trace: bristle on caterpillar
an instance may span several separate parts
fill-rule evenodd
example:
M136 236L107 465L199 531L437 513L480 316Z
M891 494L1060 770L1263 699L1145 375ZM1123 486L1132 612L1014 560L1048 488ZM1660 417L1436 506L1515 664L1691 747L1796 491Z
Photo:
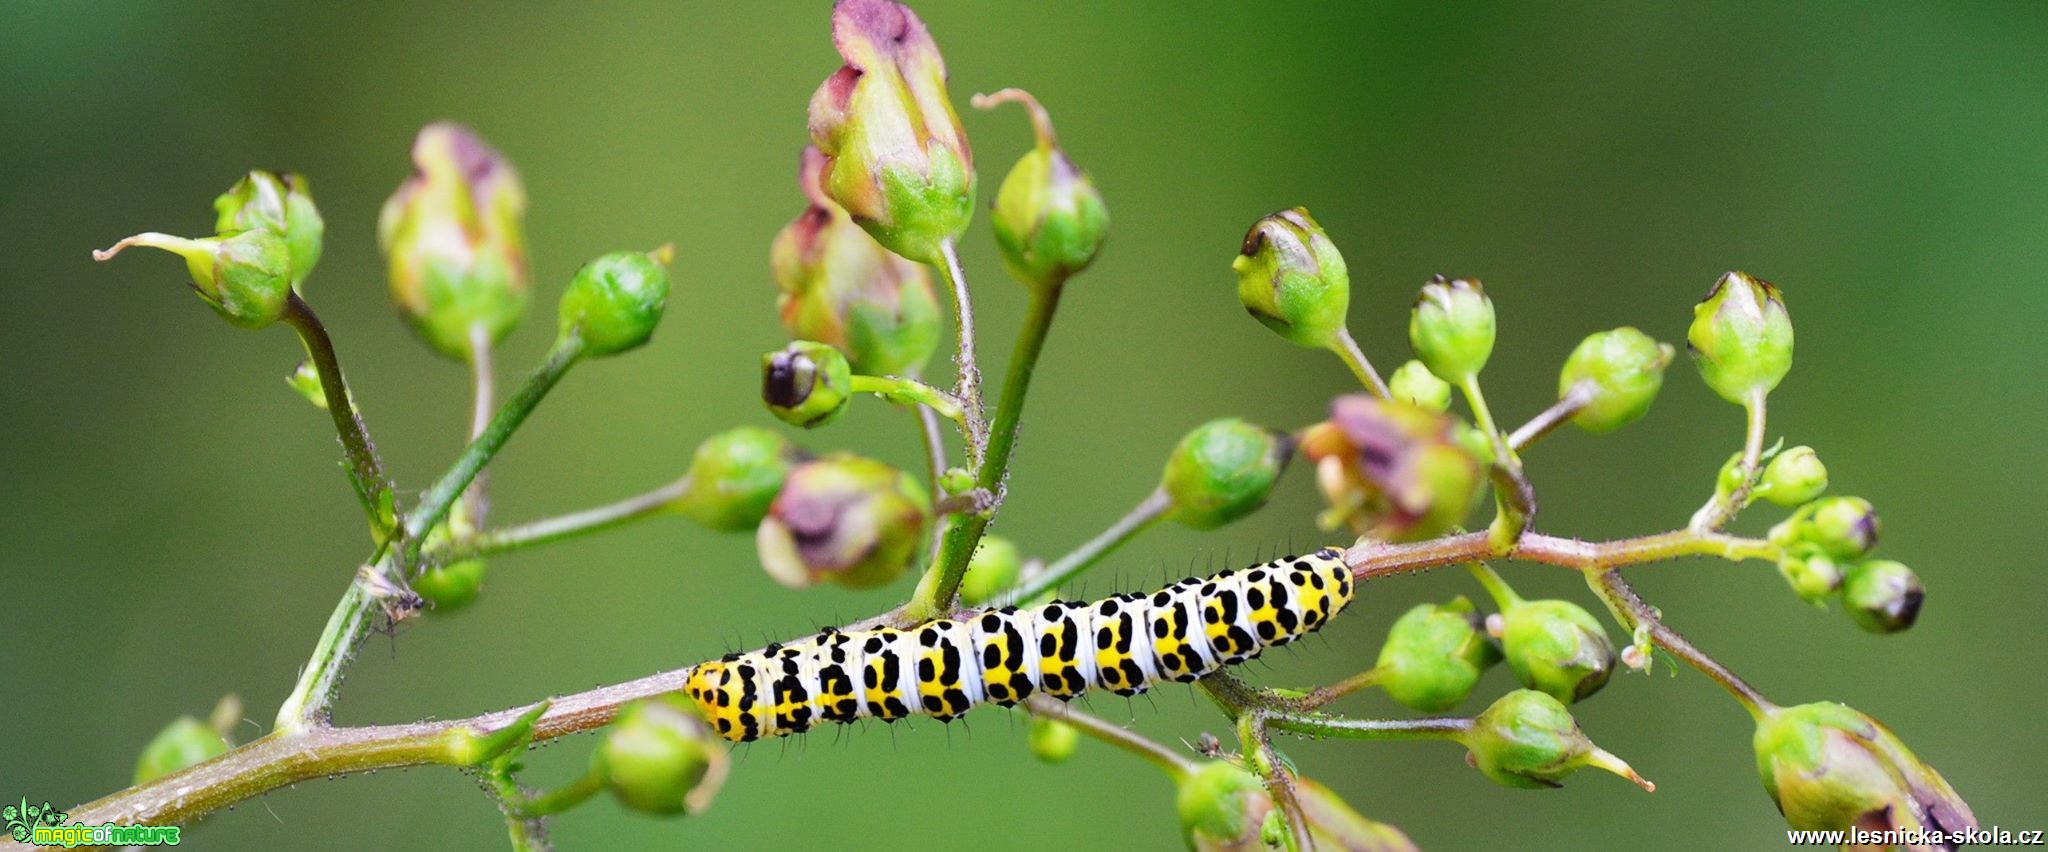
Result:
M985 702L1011 706L1038 692L1065 700L1096 688L1127 696L1142 693L1158 680L1189 682L1317 630L1352 601L1354 586L1341 549L1332 547L1203 578L1187 578L1149 595L1121 594L1091 603L1055 602L1026 609L1008 607L929 621L908 629L826 630L816 635L702 663L691 672L684 690L704 707L722 737L741 742L804 732L819 721L848 722L869 717L890 721L918 714L948 721Z

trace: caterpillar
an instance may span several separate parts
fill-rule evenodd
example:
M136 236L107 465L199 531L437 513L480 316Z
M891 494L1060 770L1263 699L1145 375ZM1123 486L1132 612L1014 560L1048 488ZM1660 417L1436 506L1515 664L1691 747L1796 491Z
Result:
M684 690L704 708L720 736L739 743L805 732L818 722L846 723L870 717L890 722L920 713L947 722L984 702L1010 707L1038 692L1066 701L1092 688L1129 696L1145 692L1155 680L1189 682L1317 630L1352 600L1353 582L1341 549L1333 547L1207 577L1184 579L1150 595L1124 593L1091 603L1057 601L1025 609L1007 607L928 621L908 629L826 630L814 635L702 663L690 671Z

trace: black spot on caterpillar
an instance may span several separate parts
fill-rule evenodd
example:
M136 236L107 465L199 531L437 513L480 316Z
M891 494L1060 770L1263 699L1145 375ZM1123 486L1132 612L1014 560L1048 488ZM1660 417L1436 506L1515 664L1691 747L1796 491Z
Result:
M1332 547L1206 578L1187 578L1150 595L1119 594L1095 603L1056 602L1024 609L1008 607L930 621L909 629L836 630L702 663L691 672L684 689L704 708L723 737L742 742L803 732L816 720L847 722L868 717L891 721L919 712L947 722L985 701L1009 707L1038 692L1066 700L1094 687L1127 696L1142 693L1160 679L1186 683L1318 629L1352 600L1353 583L1341 549Z

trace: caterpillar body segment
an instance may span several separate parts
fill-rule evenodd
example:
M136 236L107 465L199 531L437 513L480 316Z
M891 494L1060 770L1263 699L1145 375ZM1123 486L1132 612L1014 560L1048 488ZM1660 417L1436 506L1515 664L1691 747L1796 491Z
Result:
M1341 549L1335 547L1207 577L1185 579L1149 595L1120 594L1094 602L1054 602L1030 608L1008 607L929 621L908 629L826 630L816 635L700 664L690 674L684 690L704 707L721 737L741 742L800 733L819 723L875 718L890 721L918 714L948 721L985 702L1009 707L1038 692L1065 700L1093 689L1134 696L1161 680L1189 682L1317 630L1350 602L1355 589Z

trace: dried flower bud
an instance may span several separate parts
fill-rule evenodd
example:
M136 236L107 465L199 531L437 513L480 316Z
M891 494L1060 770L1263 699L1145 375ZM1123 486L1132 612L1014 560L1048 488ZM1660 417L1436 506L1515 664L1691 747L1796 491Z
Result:
M709 437L696 448L689 473L690 487L676 505L683 514L709 529L728 532L753 529L767 513L769 505L782 488L792 464L806 459L806 454L781 436L757 427L738 427Z
M1000 597L1016 585L1021 571L1021 555L1016 545L1007 539L985 534L980 540L970 560L960 587L961 600L968 606L979 607Z
M1165 468L1160 486L1172 501L1168 517L1193 529L1212 530L1244 517L1264 504L1292 456L1293 441L1285 434L1235 418L1224 418L1206 422L1188 433L1175 448Z
M1297 207L1268 215L1255 223L1246 235L1232 266L1238 277L1238 295L1243 306L1255 318L1286 339L1309 348L1330 348L1339 345L1345 330L1350 288L1348 269L1340 252L1305 208Z
M1612 674L1616 658L1615 648L1599 621L1581 607L1565 600L1513 600L1502 602L1501 645L1508 664L1523 685L1565 702L1583 701L1601 689Z
M1919 761L1891 731L1867 716L1839 703L1823 702L1761 711L1753 742L1763 786L1792 828L1806 830L1891 829L1954 832L1977 828L1977 821L1969 807L1937 771Z
M1402 402L1383 402L1359 393L1334 399L1331 420L1308 431L1302 449L1316 464L1318 482L1332 508L1324 516L1324 526L1349 525L1360 534L1391 541L1410 541L1434 537L1460 524L1469 512L1484 481L1480 464L1459 439L1457 419Z
M523 223L527 202L522 182L510 162L468 128L448 121L423 126L410 148L414 170L384 204L378 222L378 242L387 260L392 297L419 336L438 352L458 360L471 360L477 332L487 346L500 340L517 324L527 305L530 282Z
M1790 370L1793 353L1793 329L1781 293L1775 286L1736 270L1723 275L1695 308L1688 334L1689 347L1704 381L1724 399L1745 405L1753 394L1769 394Z
M265 171L251 171L215 201L217 216L216 232L224 235L259 229L271 231L284 239L290 258L291 280L294 287L301 286L321 257L323 246L324 222L313 201L307 180L301 175L289 173L282 176Z
M1032 754L1047 764L1058 765L1070 759L1078 749L1080 732L1070 724L1059 720L1033 716L1028 724L1027 743Z
M644 813L667 815L697 813L708 807L723 778L728 758L724 742L711 730L693 701L677 692L633 701L620 710L592 756L592 768L622 805Z
M1647 412L1659 391L1665 367L1674 355L1673 347L1658 342L1633 327L1623 327L1588 335L1569 356L1561 372L1558 395L1563 398L1582 385L1590 390L1586 402L1572 418L1573 423L1590 432L1611 431L1639 418Z
M762 355L763 380L762 397L770 412L786 423L808 429L824 425L838 418L846 409L851 393L851 369L845 357L830 345L808 341L794 341L783 349Z
M1624 761L1592 743L1582 732L1564 704L1549 694L1526 689L1507 693L1479 716L1463 738L1472 762L1485 776L1503 786L1518 788L1559 787L1562 780L1580 768L1590 766L1609 771L1652 791L1655 787L1635 773Z
M921 371L939 345L941 319L928 267L888 251L850 218L846 211L824 194L821 182L826 159L814 146L803 151L799 182L810 201L805 210L776 236L771 253L771 267L779 288L778 309L784 327L796 338L826 343L842 350L856 371L868 376L910 375Z
M1437 376L1453 384L1461 383L1478 374L1489 360L1496 336L1495 311L1479 280L1473 279L1450 279L1438 274L1422 288L1412 311L1409 327L1411 345L1420 360Z
M1925 596L1924 589L1915 572L1899 562L1887 560L1872 560L1851 567L1840 588L1846 612L1857 625L1867 631L1879 634L1895 633L1910 628L1915 622Z
M133 776L133 783L142 784L163 777L226 753L231 746L220 732L191 716L181 716L165 727L145 746L138 759Z
M882 463L843 453L794 466L757 531L757 544L763 568L778 582L796 589L827 580L858 589L879 586L898 578L915 561L931 515L930 498L916 479Z
M192 240L152 231L124 238L108 249L93 252L95 260L108 260L132 245L163 249L185 259L192 286L200 298L231 324L250 329L266 327L282 317L292 290L290 249L284 238L274 231L262 228Z
M1483 672L1503 658L1500 650L1484 632L1472 602L1461 595L1447 604L1421 604L1409 610L1392 625L1375 667L1378 685L1392 698L1404 705L1422 712L1442 712L1455 706L1469 696Z
M1780 505L1795 506L1817 499L1824 493L1828 485L1828 472L1814 450L1807 446L1797 446L1778 453L1767 463L1754 490L1754 495Z
M1005 89L990 95L976 95L972 101L975 107L988 110L1003 102L1022 102L1030 112L1037 143L1015 165L1001 184L992 211L992 226L1007 269L1019 281L1038 289L1057 286L1089 265L1104 242L1109 222L1105 203L1088 175L1072 163L1059 147L1048 114L1032 95L1019 89Z
M673 246L665 246L652 252L625 251L609 253L587 263L574 274L559 304L559 334L565 338L573 334L582 341L584 355L601 358L633 349L647 343L662 317L671 284L665 267L673 258Z
M948 97L943 58L919 16L893 0L838 0L833 11L833 41L846 64L825 80L812 97L809 110L810 135L827 159L821 184L824 190L881 244L897 254L924 263L942 263L940 245L961 233L971 219L976 182L969 145Z
M1392 399L1434 412L1445 412L1449 407L1452 391L1451 386L1435 375L1421 361L1409 360L1396 369L1387 382Z

